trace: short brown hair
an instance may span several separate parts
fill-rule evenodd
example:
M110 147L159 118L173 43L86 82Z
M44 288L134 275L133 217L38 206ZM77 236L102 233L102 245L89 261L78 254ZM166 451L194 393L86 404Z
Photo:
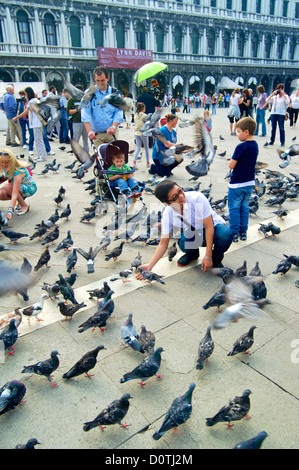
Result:
M250 135L254 135L256 128L257 125L255 120L253 118L249 117L247 117L240 119L236 124L236 128L238 128L242 130L243 131L248 130Z
M95 75L101 76L100 75L104 74L107 79L109 77L109 73L107 68L103 66L98 66L94 69L93 73L93 77L95 77Z
M264 93L265 91L265 89L263 85L259 85L257 88L258 93Z

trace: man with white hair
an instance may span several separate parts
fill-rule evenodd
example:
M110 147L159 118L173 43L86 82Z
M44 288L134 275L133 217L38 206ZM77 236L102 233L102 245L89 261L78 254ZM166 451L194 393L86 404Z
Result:
M4 111L6 115L8 123L8 130L6 141L6 145L10 145L14 147L21 145L22 141L22 134L21 127L19 121L11 121L17 114L17 109L18 105L14 97L14 85L10 84L6 86L6 92L3 98L3 102L1 107ZM19 145L16 140L16 136L19 139Z

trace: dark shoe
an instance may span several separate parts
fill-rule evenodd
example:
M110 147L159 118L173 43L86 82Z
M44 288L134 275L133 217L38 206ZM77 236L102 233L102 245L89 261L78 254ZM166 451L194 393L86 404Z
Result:
M192 255L189 253L185 253L182 257L181 256L177 262L178 265L184 267L191 263L193 261L199 258L199 252L196 256L196 254Z
M240 240L245 241L247 240L247 233L246 232L242 232L241 234L240 232Z
M238 234L234 234L236 235L233 235L232 241L236 243L237 241L238 243L238 238L239 238Z
M13 143L10 145L13 147L19 147L20 145L21 144Z
M225 266L220 262L221 263L216 262L213 262L213 268L222 268Z
M269 142L268 145L274 145L274 142Z

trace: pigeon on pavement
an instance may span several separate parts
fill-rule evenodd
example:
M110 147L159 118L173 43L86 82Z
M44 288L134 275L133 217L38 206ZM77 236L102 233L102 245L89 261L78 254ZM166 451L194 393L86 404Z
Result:
M58 226L53 230L46 236L41 244L44 245L51 243L53 245L56 239L57 240L59 237L59 228Z
M121 336L125 344L129 345L131 348L142 353L144 353L144 351L141 346L138 340L139 340L139 336L135 327L133 324L132 320L133 314L129 313L128 317L125 323L121 328Z
M26 386L21 382L17 380L12 380L3 385L0 390L0 416L8 411L15 409L22 401L25 395L26 391Z
M93 428L99 426L102 432L106 426L116 424L120 424L120 426L126 429L130 425L126 423L121 424L121 422L126 415L128 411L130 403L129 400L131 398L130 394L124 394L119 400L115 400L111 403L92 421L84 423L83 430L87 432Z
M195 387L195 383L192 383L186 393L179 397L175 398L166 414L162 425L157 432L153 433L153 439L158 440L169 430L177 427L184 423L190 418L192 410L192 403L191 405L192 395Z
M32 365L24 366L22 373L32 373L46 377L50 383L52 387L57 387L56 383L52 382L52 376L51 374L58 368L59 364L59 359L57 356L59 355L58 351L55 350L51 352L51 356L48 360L40 361Z
M98 310L90 317L78 327L78 332L81 333L93 327L93 331L96 327L99 327L102 332L105 328L107 322L111 315L110 311L110 307L113 302L111 298L107 303L102 309Z
M243 352L247 354L249 354L247 349L251 348L254 342L253 333L256 328L254 325L250 327L249 331L243 334L237 339L233 345L232 350L226 355L231 356L233 356L239 353Z
M77 361L75 365L67 372L61 376L65 379L69 379L80 375L84 373L86 377L91 378L93 374L87 373L96 366L97 360L97 356L100 350L106 349L102 344L92 350L84 354L81 359Z
M142 263L142 258L139 252L138 253L137 255L131 263L131 268L133 269L137 269Z
M53 300L58 298L58 295L60 291L60 288L58 283L51 284L44 282L43 288L41 289L46 291L50 299Z
M62 274L60 274L58 275L59 279L60 291L65 301L69 301L74 304L78 304L77 300L76 300L74 292L72 286L68 283L66 281Z
M37 321L42 321L38 316L42 311L43 310L44 300L48 297L46 294L42 294L39 301L29 306L22 309L21 311L22 315L27 316L29 322L31 317L35 316Z
M42 444L35 438L31 438L25 443L27 444L17 444L15 448L16 449L35 449L35 446L39 444Z
M268 435L265 431L263 431L259 433L254 437L247 440L243 441L240 442L233 447L233 449L244 449L248 450L253 449L253 450L258 449L260 449L263 442Z
M18 330L16 326L16 321L13 317L10 321L9 325L0 333L0 345L2 342L4 346L4 350L8 350L8 354L10 355L14 355L13 349L16 342L18 338Z
M119 246L118 246L113 249L108 253L105 256L105 261L109 261L112 257L114 261L122 254L123 248L123 247L125 243L126 242L122 241Z
M98 303L99 299L104 298L108 293L111 290L107 282L105 280L102 288L96 288L91 290L87 290L87 291L89 294L89 299L91 299L95 297L97 300Z
M86 307L86 305L83 301L79 304L66 304L63 302L59 302L58 305L60 312L65 318L62 321L72 320L73 315L80 309Z
M223 287L218 291L216 292L202 308L206 310L211 307L217 307L217 311L219 312L221 311L220 308L226 301L226 293L224 288Z
M208 326L206 333L204 337L199 343L198 352L198 356L197 360L196 369L201 370L202 370L204 366L213 352L214 348L214 341L212 340L211 333L211 328L212 327Z
M154 333L146 329L145 325L141 325L141 331L139 337L139 343L141 347L147 355L152 355L154 351L155 341L155 337Z
M153 356L149 356L145 359L135 368L130 372L124 374L124 376L120 379L120 383L124 383L130 380L140 379L139 385L140 384L142 388L147 384L143 383L152 376L156 375L160 367L161 361L161 354L164 350L161 346L154 351ZM157 375L157 378L161 378L161 376Z
M286 259L281 260L276 267L276 268L272 273L272 274L276 274L280 273L281 275L285 275L291 268L292 265L290 261L286 258Z
M9 238L10 242L8 243L11 243L16 244L20 238L24 237L28 237L30 235L17 232L10 230L3 230L2 228L1 232L5 237Z
M257 261L253 269L250 271L249 276L261 276L261 270L259 266L259 262Z
M66 260L66 269L68 273L71 273L73 269L75 269L76 264L78 259L77 252L76 248L73 248L73 250L68 256Z
M237 421L242 419L245 417L249 419L248 413L250 408L250 401L249 396L252 392L248 389L246 389L241 396L236 396L228 402L229 403L221 408L216 415L210 418L206 418L206 426L213 426L220 422L225 422L229 429L234 425L230 423L233 421Z
M51 256L48 246L41 255L35 267L34 266L34 271L37 271L44 266L48 267L48 263L51 257Z

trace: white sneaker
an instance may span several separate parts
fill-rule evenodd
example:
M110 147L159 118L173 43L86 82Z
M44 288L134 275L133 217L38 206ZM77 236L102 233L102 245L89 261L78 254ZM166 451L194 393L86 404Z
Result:
M38 158L35 158L35 161L39 162L43 161L45 161L47 160L40 157L36 157Z
M23 144L23 148L26 149L29 147L25 144L24 146Z
M51 149L51 151L47 152L47 155L55 155L55 151L54 153Z
M30 156L34 155L34 152L32 151L30 151L28 152Z

